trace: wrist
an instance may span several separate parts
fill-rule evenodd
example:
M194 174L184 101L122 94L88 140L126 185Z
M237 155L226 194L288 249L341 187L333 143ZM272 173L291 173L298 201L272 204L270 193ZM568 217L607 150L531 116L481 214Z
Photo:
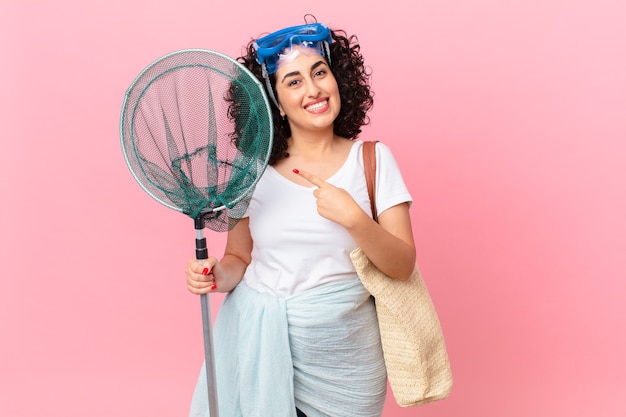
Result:
M372 218L364 211L359 207L358 211L348 216L348 221L345 227L349 233L353 234L366 231L367 228L374 222Z

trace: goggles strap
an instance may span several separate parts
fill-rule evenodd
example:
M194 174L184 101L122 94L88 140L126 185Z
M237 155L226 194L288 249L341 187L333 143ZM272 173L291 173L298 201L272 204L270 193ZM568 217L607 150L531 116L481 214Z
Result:
M275 104L278 109L280 107L279 106L276 98L274 94L273 87L271 84L266 65L264 62L262 65L262 75L265 81L267 91L274 104Z
M332 68L331 58L330 51L330 46L328 41L325 40L321 42L323 42L325 51L326 53L326 58L328 62L328 65Z

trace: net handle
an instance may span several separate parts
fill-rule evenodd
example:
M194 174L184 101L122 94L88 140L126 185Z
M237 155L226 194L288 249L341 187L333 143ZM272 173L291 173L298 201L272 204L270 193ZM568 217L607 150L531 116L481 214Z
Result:
M206 294L200 295L205 359L205 367L207 382L209 411L210 411L209 417L219 417L217 390L217 381L215 369L213 333L212 328L212 318L210 304L210 297ZM208 258L208 251L203 231L204 227L204 220L200 217L194 218L194 225L196 232L196 259L201 263Z
M207 380L208 394L210 417L219 417L217 392L215 368L213 342L213 336L211 318L210 300L207 294L201 294L201 309L203 326L203 330L205 353L205 364Z

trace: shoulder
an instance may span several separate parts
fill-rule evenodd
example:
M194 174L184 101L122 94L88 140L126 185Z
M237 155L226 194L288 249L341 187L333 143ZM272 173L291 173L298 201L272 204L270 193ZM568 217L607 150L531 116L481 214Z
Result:
M366 142L375 142L375 148L377 157L377 161L387 161L389 160L395 163L395 159L392 151L389 146L387 146L384 142L380 141L359 141L363 144Z
M376 141L376 148L377 152L386 155L393 155L391 150L390 147L383 142L381 141Z

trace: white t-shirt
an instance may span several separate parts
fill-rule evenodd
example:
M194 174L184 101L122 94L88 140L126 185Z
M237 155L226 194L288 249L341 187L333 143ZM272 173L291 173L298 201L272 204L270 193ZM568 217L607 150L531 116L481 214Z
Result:
M340 225L322 217L317 212L316 200L312 193L316 187L302 186L287 179L272 167L268 166L256 187L248 208L250 230L253 241L252 260L244 275L244 279L248 286L262 292L281 297L286 297L323 284L356 279L356 273L349 257L350 252L356 248L356 244L347 231ZM389 148L381 143L377 143L377 168L376 201L379 214L398 204L412 201L396 162ZM326 181L335 186L347 190L366 213L371 213L364 172L361 141L355 141L345 162L339 170Z

